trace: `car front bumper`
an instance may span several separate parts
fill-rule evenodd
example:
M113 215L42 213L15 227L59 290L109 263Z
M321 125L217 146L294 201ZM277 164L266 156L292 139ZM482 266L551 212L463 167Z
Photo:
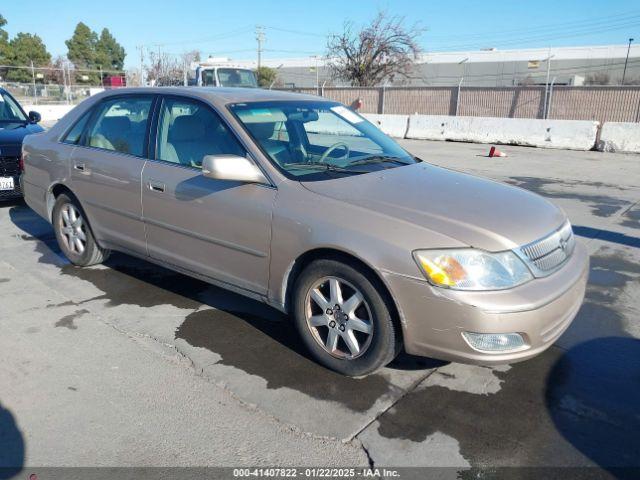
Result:
M456 291L434 287L427 282L391 273L385 273L384 277L400 311L403 331L405 350L411 354L458 362L488 365L512 363L530 358L545 350L559 338L575 318L584 298L589 268L589 258L585 246L578 242L573 254L560 269L547 277L536 279L510 290L483 292ZM524 338L525 346L517 350L502 352L482 352L472 348L462 336L463 332L486 334L518 333Z

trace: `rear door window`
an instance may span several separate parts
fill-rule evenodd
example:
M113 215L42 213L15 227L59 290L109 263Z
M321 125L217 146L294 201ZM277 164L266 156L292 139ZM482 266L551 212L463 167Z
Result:
M90 124L83 145L141 157L145 155L145 142L151 108L154 98L150 96L128 96L107 100L100 104Z

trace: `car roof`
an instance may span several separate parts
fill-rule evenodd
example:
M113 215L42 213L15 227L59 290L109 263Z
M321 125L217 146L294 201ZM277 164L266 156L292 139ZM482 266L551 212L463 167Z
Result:
M313 101L330 101L326 99L318 96L284 91L255 88L235 88L213 87L193 87L130 87L113 89L102 94L104 97L113 95L130 94L172 94L194 96L205 98L215 103L221 104L251 102L272 101L298 101L302 100Z

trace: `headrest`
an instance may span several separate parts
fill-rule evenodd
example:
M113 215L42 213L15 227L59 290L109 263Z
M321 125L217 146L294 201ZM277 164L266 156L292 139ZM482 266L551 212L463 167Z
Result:
M272 137L274 133L276 122L265 122L263 123L249 123L245 125L257 140L266 140Z
M193 115L183 115L176 118L175 119L170 129L169 138L169 142L184 141L191 141L203 139L205 135L205 127L203 121Z
M130 119L126 116L111 116L109 117L104 117L100 124L100 130L103 134L107 136L111 136L115 134L122 134L127 135L131 127Z

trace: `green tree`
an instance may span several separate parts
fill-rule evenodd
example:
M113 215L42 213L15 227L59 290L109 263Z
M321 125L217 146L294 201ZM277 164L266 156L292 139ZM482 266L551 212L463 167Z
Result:
M85 69L93 70L97 69L97 55L96 48L98 41L98 35L90 29L86 24L80 21L77 25L71 38L65 42L68 50L67 57L79 71ZM83 75L87 75L91 83L99 83L99 76L97 72L79 72Z
M258 79L258 83L260 87L268 87L276 80L277 76L277 71L274 69L266 66L262 66L256 70L257 77Z
M32 62L35 67L44 67L49 65L51 61L51 57L44 44L39 36L20 32L9 42L10 48L9 64L19 66L30 66ZM8 80L23 82L32 82L32 73L30 69L17 68L9 70L6 75Z
M0 62L3 64L8 63L10 54L9 35L3 27L7 24L7 20L0 14Z
M126 54L125 50L115 39L107 28L104 27L96 44L96 61L103 69L110 70L122 70L124 65L124 61Z

